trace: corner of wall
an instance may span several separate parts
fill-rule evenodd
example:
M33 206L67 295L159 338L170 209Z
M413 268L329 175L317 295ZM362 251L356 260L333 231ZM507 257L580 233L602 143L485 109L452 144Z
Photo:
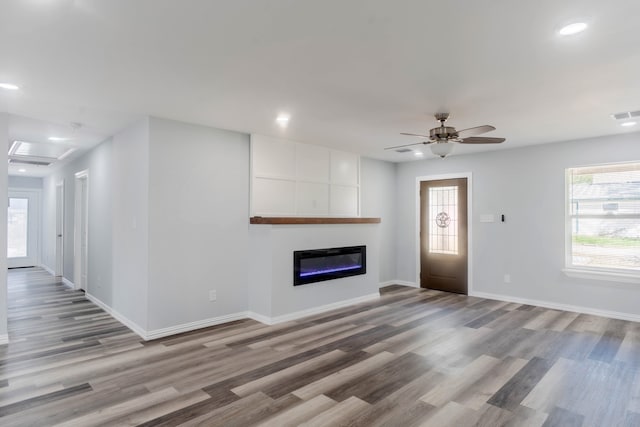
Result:
M9 117L8 113L0 112L0 140L3 141L0 150L0 161L3 169L0 173L0 200L7 200L8 194L8 139L9 141L8 126ZM8 331L7 318L7 258L4 256L0 258L0 344L7 336ZM0 229L0 247L7 248L7 211L6 207L0 210L0 224L4 224Z

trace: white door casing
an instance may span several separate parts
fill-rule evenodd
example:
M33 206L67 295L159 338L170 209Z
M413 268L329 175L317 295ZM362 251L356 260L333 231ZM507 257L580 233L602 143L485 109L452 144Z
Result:
M39 265L40 255L39 256L40 204L40 190L22 189L9 189L8 196L8 234L7 259L9 268L26 267Z
M89 170L84 170L75 174L75 204L74 227L74 280L76 289L88 290L88 229L89 213L88 209L89 191Z
M55 247L55 274L58 278L63 276L64 262L64 181L62 181L56 185L56 202Z

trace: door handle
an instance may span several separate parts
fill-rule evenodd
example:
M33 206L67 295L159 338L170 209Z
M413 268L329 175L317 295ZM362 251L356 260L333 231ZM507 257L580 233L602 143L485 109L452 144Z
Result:
M62 234L58 234L57 237L62 237Z

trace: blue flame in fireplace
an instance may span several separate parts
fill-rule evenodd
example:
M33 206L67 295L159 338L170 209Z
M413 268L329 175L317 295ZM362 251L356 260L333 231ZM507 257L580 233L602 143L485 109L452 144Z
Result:
M350 265L352 266L339 267L324 269L315 270L302 272L300 273L300 277L306 277L336 272L352 270L361 268L361 265Z

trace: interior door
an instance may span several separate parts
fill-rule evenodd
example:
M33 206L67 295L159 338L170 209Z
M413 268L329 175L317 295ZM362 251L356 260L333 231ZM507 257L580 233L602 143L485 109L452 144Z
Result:
M421 214L420 241L421 272L420 277L421 287L463 294L467 294L468 248L467 225L467 178L462 178L427 181L421 182L420 191Z
M79 217L80 225L80 232L81 234L80 239L81 258L80 269L81 279L79 285L81 289L86 290L86 285L88 281L88 275L87 271L88 263L88 206L87 181L87 178L79 180L80 186L79 190L80 192L80 219Z
M64 255L64 186L63 183L56 185L56 251L56 258L55 275L61 277L63 276Z
M7 259L9 268L27 267L38 265L38 237L39 229L38 225L39 211L39 198L37 192L21 191L9 191L8 211L7 222Z

